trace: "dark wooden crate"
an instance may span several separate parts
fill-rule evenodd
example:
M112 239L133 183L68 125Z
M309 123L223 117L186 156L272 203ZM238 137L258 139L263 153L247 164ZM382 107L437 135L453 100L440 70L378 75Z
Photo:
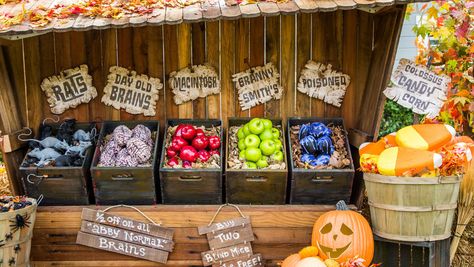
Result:
M163 146L161 155L160 172L160 180L162 199L163 204L218 204L222 203L222 182L223 178L224 146L224 131L222 127L222 122L219 120L169 119L165 128ZM166 139L168 127L179 125L180 124L190 124L196 126L203 126L207 127L216 126L220 126L221 130L220 134L221 142L220 152L221 158L221 168L217 169L183 169L165 168L164 166L166 159Z
M101 205L129 204L133 205L148 204L156 204L156 185L155 187L156 162L158 158L159 121L128 121L124 122L118 121L110 121L104 122L101 131L98 144L95 151L91 169L94 192L96 204ZM118 125L124 125L132 129L138 124L142 124L147 127L153 132L156 132L153 151L152 165L149 167L97 167L100 157L100 149L105 137L112 132Z
M94 152L94 145L86 150L85 158L81 167L21 167L19 168L23 185L26 193L29 197L37 198L41 195L43 195L42 205L87 205L93 203L90 167ZM76 129L88 130L92 123L76 123ZM51 124L44 124L53 127L53 135L55 135L61 123L53 123ZM39 138L44 126L41 125L36 137ZM94 123L96 127L99 125ZM27 156L23 159L26 160ZM29 174L30 178L28 179Z
M443 240L428 242L409 242L388 240L374 235L375 245L374 263L382 263L382 267L446 267L450 266L449 260L450 238Z
M228 203L243 204L285 204L286 200L287 177L288 171L286 142L285 141L285 133L281 119L271 119L274 125L281 126L283 151L285 153L284 160L286 166L286 170L241 170L231 169L227 166L229 149L229 131L227 131L226 138L226 177L225 181L226 187L226 200ZM245 124L253 118L229 118L228 127L235 126L239 126Z
M349 203L351 195L354 176L355 171L353 161L350 152L351 152L347 134L345 140L346 146L351 162L349 167L345 169L319 170L296 168L293 159L293 153L291 149L290 129L292 126L315 122L321 122L327 125L331 123L338 126L342 126L345 130L343 118L289 118L287 126L287 139L289 150L289 160L291 188L290 193L290 204L336 204L339 200L343 200Z

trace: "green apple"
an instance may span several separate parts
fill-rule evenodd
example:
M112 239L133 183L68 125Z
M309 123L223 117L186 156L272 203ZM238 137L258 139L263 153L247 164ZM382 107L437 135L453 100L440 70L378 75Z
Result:
M246 156L245 155L246 151L245 150L241 150L239 154L239 159L241 160L245 160Z
M262 154L267 156L272 155L276 150L275 143L272 139L268 139L262 141L259 147L262 152Z
M273 128L271 129L273 136L274 139L279 139L280 135L280 130L276 128Z
M250 169L257 169L257 167L256 163L252 162L245 162L247 168Z
M243 126L243 131L245 135L246 136L247 136L252 133L250 132L249 128L249 125L248 123Z
M284 156L282 151L276 151L272 156L274 160L279 161L283 161L283 158Z
M261 158L262 154L260 149L253 147L248 147L250 148L246 149L245 156L246 160L249 161L256 162Z
M249 134L251 135L246 136L244 140L244 143L247 148L254 147L254 148L258 148L260 144L260 139L257 135L253 134Z
M264 125L261 120L262 119L257 118L253 118L248 124L250 125L248 126L251 133L258 135L262 133L263 132L265 128L264 129Z
M238 142L238 147L240 151L245 150L246 148L245 141L244 139L240 139Z
M273 135L271 129L265 129L259 136L262 141L265 140L269 139L273 139Z
M264 124L264 128L267 129L271 129L273 126L272 121L268 119L261 119L262 123Z
M282 143L279 139L275 139L273 140L275 143L275 151L281 151L283 147L282 144Z
M237 133L237 136L239 140L243 139L247 136L246 135L244 132L244 127L243 127L239 128L239 129Z
M256 166L259 168L264 168L268 167L268 163L267 160L262 157L263 158L261 158L256 162Z

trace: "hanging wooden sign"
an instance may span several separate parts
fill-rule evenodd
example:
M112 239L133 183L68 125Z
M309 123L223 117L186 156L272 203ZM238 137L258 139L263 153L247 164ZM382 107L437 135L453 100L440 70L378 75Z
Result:
M249 257L245 257L227 262L225 262L215 265L212 266L214 267L249 267L260 266L264 266L263 259L261 254L256 254Z
M53 114L61 114L66 110L77 106L82 103L87 103L97 96L97 90L92 84L92 78L88 73L88 69L87 65L79 65L81 66L71 69L63 70L59 75L46 78L41 82L41 88L46 94L48 99L47 100Z
M301 72L297 89L302 93L306 94L311 97L321 100L328 104L338 107L340 107L345 94L346 90L350 83L350 76L341 72L332 70L332 64L325 65L321 63L309 60Z
M225 262L244 257L247 258L253 255L252 248L250 243L243 243L245 244L240 244L215 250L211 250L206 252L202 252L201 255L204 266L208 266L220 263L221 262Z
M87 246L147 260L155 262L166 263L168 258L169 253L173 251L174 242L172 241L174 230L153 224L138 221L124 217L110 214L103 211L84 208L82 212L81 220L81 229L78 233L76 243Z
M110 68L110 72L108 76L108 82L104 90L104 94L101 101L107 105L112 106L117 109L123 108L127 112L133 114L142 114L145 116L155 116L156 102L159 97L159 92L163 87L163 85L158 78L153 78L146 75L139 75L134 71L130 71L125 68L114 66Z
M415 64L415 63L407 59L401 59L397 68L394 72L391 77L392 86L386 88L384 91L385 96L390 99L395 101L402 106L411 109L414 113L421 114L426 114L428 118L433 118L437 116L447 97L446 95L449 83L452 81L447 75L439 75L429 70L424 66Z
M177 105L181 104L185 102L197 99L199 97L203 98L209 95L220 93L220 83L218 74L212 66L205 64L203 65L196 65L184 68L176 72L172 72L170 75L169 84L174 94L174 100Z
M273 99L280 99L282 95L282 88L279 82L279 73L275 66L271 63L267 63L266 65L252 68L242 72L233 75L233 80L238 90L240 106L241 106L242 110L246 110L260 104L265 103Z

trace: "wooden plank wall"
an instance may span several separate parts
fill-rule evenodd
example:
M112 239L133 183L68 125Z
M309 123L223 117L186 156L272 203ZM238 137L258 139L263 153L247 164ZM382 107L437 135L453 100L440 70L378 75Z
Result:
M354 10L286 15L172 25L57 33L51 33L22 40L1 42L6 60L10 78L19 110L17 112L22 125L36 129L43 118L52 116L40 84L44 78L56 74L61 70L84 64L88 65L99 95L90 103L65 112L60 117L74 117L80 121L129 120L158 119L163 126L166 118L221 118L225 123L228 117L250 117L261 116L286 118L290 116L311 116L324 117L343 116L347 129L356 129L369 139L377 132L383 99L381 92L387 82L391 68L390 64L397 42L404 6L390 6L375 14ZM129 114L104 105L100 100L110 66L116 65L126 67L164 80L164 89L160 91L155 118ZM279 70L284 91L282 99L269 102L245 111L241 110L231 75L251 67L262 65L267 62L273 62ZM309 59L332 64L334 69L341 70L352 77L341 108L336 108L319 100L310 98L296 90L296 86L301 70ZM222 88L221 93L177 106L173 101L173 95L167 83L170 73L192 64L199 64L208 62L214 66L220 75Z

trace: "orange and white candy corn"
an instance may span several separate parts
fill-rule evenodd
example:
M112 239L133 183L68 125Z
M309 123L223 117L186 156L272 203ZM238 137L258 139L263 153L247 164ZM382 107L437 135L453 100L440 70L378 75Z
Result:
M433 151L437 149L450 142L455 135L455 130L452 126L443 124L419 124L405 127L396 132L396 142L399 147L403 147L424 150Z
M385 150L379 155L377 167L380 174L390 176L403 176L407 174L418 174L423 171L433 171L441 166L442 162L442 157L440 154L429 151L409 148L401 147L393 147Z

